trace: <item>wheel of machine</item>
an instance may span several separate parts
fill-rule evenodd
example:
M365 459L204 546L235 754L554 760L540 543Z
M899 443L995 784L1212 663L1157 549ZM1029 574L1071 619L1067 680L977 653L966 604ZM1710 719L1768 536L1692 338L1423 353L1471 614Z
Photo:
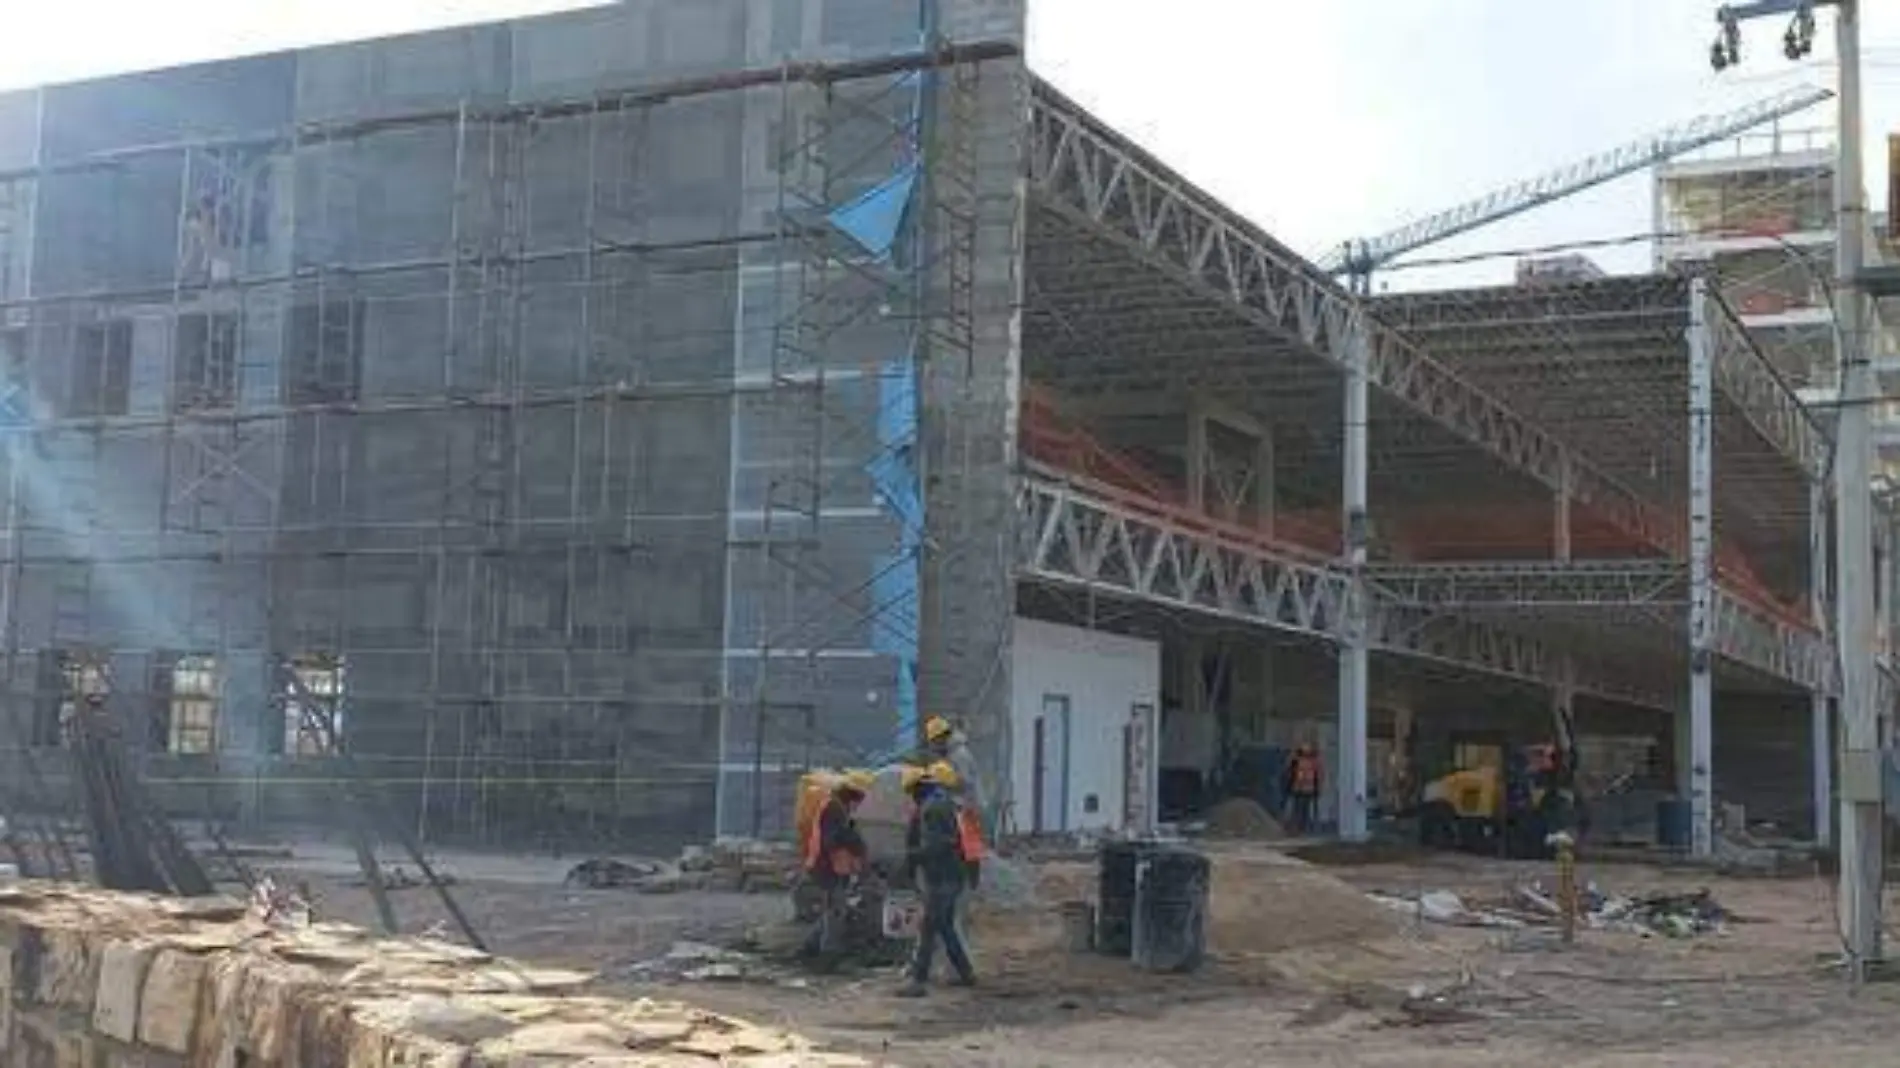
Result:
M1422 806L1419 813L1419 832L1421 845L1431 848L1455 848L1459 841L1459 830L1456 812L1447 801L1431 801Z

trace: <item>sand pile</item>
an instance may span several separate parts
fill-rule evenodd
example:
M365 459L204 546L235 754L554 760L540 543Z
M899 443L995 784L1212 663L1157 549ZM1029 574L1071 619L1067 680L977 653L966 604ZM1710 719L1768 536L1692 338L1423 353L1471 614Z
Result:
M1400 920L1393 913L1371 902L1358 889L1305 863L1276 854L1214 854L1207 944L1214 953L1270 953L1292 948L1331 943L1363 943L1394 937L1400 932Z
M1207 833L1217 837L1263 841L1277 841L1287 837L1284 828L1259 804L1250 798L1230 798L1212 807L1206 814Z
M1213 874L1208 922L1208 945L1213 954L1267 954L1295 948L1377 942L1400 935L1404 918L1371 902L1359 890L1315 867L1270 851L1211 850ZM1063 861L1031 866L1034 892L1027 901L1003 903L976 899L971 915L971 935L983 953L1026 965L1043 958L1067 955L1059 907L1066 901L1094 901L1099 881L1093 862Z

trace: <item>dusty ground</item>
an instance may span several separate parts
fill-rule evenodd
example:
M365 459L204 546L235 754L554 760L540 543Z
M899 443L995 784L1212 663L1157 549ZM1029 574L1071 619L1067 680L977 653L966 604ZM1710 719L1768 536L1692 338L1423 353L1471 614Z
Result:
M1743 880L1630 865L1583 865L1582 875L1617 893L1707 887L1743 919L1723 933L1684 941L1587 931L1579 948L1563 949L1548 933L1452 929L1366 905L1352 889L1451 889L1473 902L1499 897L1511 883L1549 875L1548 865L1438 856L1348 867L1310 867L1249 846L1220 847L1210 938L1216 957L1202 973L1185 977L1136 974L1125 961L1067 954L1050 903L1083 893L1092 875L1083 863L1040 864L1037 907L981 910L973 939L984 983L975 991L938 990L922 1004L890 998L897 978L889 972L778 983L672 983L667 994L785 1026L913 1068L1294 1065L1441 1066L1726 1066L1730 1068L1900 1065L1900 985L1870 984L1856 993L1819 965L1836 950L1829 885L1820 879ZM451 858L458 898L497 951L605 970L608 986L630 986L623 965L662 952L677 939L724 941L784 919L787 905L773 895L642 895L622 890L576 891L558 885L567 862ZM308 880L327 916L374 923L368 896L331 857L316 861L260 861L284 878ZM1421 1024L1398 1009L1409 990L1449 988L1465 1019ZM407 930L446 922L428 889L405 889L394 895Z

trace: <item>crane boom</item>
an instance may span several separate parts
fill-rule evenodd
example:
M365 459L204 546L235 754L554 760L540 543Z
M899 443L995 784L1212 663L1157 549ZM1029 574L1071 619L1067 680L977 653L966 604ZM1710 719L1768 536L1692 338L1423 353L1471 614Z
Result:
M1831 89L1801 85L1730 112L1703 116L1677 125L1415 221L1380 236L1344 244L1319 263L1329 273L1349 273L1362 281L1378 268L1407 253L1571 195L1799 111L1833 97Z

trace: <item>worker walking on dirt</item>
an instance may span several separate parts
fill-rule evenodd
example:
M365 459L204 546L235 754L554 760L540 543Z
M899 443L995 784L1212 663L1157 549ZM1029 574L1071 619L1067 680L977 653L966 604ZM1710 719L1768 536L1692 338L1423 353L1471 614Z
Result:
M1303 741L1295 749L1287 762L1282 785L1289 802L1290 829L1296 834L1306 834L1311 832L1316 822L1318 797L1322 786L1323 773L1319 755L1314 746Z
M804 944L801 955L808 957L826 957L836 952L844 934L845 900L851 885L864 866L867 850L853 817L874 782L872 775L864 771L851 771L840 779L810 830L803 848L803 868L806 874L823 891L824 899L819 919Z
M907 984L897 992L902 997L924 997L939 941L956 975L953 984L967 986L975 984L974 970L957 927L957 908L967 877L957 805L951 794L957 773L941 761L926 768L906 768L903 785L915 803L906 834L906 865L914 884L921 888L924 900L922 928Z

